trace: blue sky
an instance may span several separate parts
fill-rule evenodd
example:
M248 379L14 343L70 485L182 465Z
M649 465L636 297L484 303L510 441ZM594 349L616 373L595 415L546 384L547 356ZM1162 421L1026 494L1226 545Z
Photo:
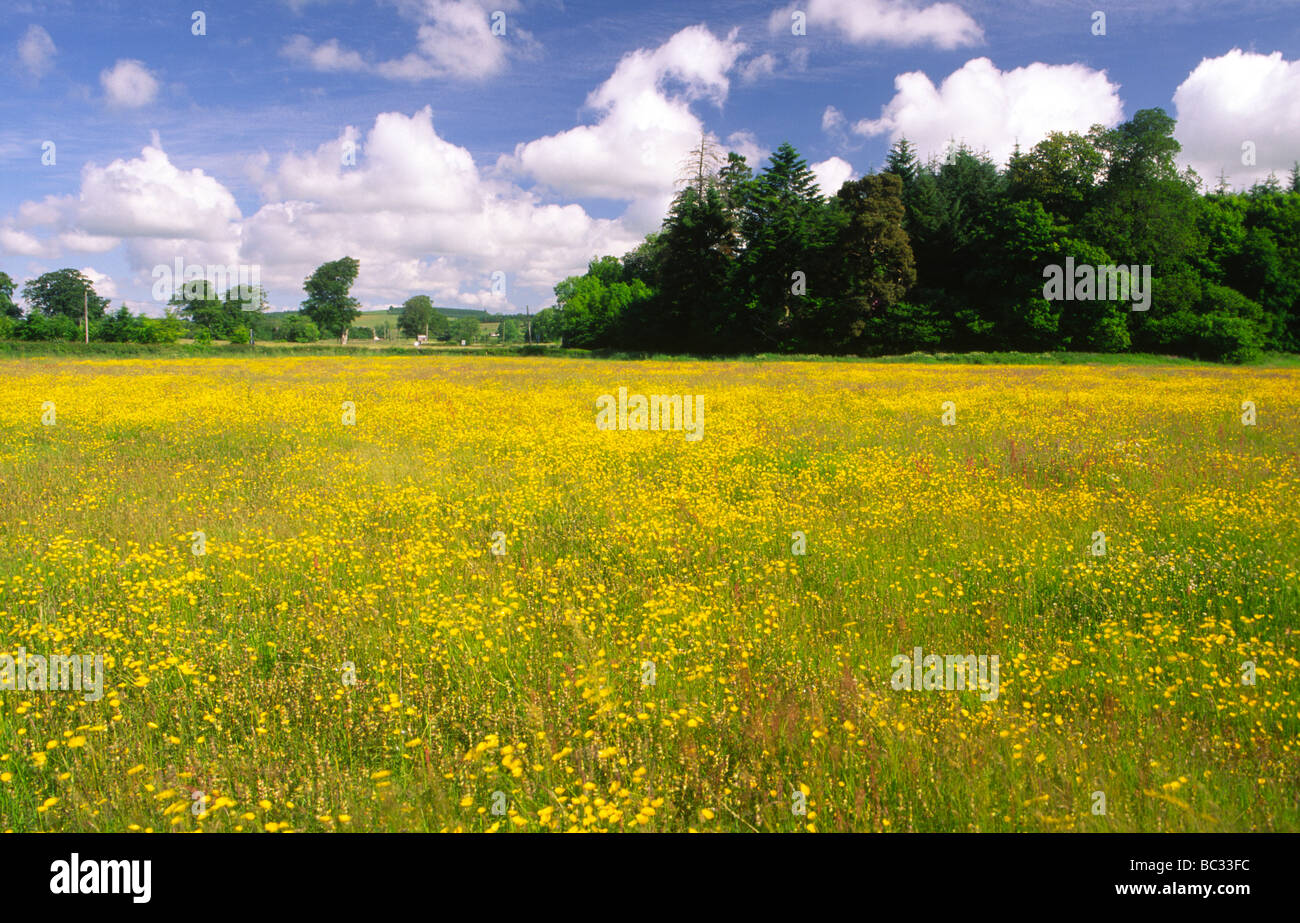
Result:
M1178 117L1185 162L1211 181L1224 169L1238 186L1287 170L1300 155L1300 2L1153 0L1115 5L1052 0L927 2L923 0L831 0L625 3L510 0L261 0L257 2L9 2L0 11L0 34L10 66L0 76L0 268L20 282L62 265L83 269L115 303L157 315L159 266L254 266L276 309L298 306L302 279L321 262L352 254L363 262L355 292L367 306L385 306L425 292L438 304L515 311L551 304L553 284L601 253L621 254L659 224L689 149L702 131L758 164L782 141L791 141L814 166L828 194L847 178L878 168L892 140L903 133L939 156L949 139L964 140L1001 160L1016 141L1028 147L1050 130L1083 130L1159 105ZM1095 10L1106 13L1105 35L1093 35ZM195 35L194 10L202 10L205 35Z

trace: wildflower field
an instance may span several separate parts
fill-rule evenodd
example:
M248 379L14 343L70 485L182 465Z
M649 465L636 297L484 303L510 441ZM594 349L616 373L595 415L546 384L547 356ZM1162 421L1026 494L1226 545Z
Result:
M103 655L103 697L65 689L0 691L0 827L21 831L750 831L1231 831L1300 829L1299 370L1197 366L955 366L845 362L624 362L547 358L254 356L181 360L0 360L0 653ZM596 400L618 391L704 396L703 435L597 430ZM999 656L1000 690L894 689L892 659L914 651Z

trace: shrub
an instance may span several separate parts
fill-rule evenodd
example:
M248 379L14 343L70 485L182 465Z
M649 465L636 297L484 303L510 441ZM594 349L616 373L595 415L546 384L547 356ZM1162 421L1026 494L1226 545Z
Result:
M82 334L75 321L64 315L49 317L39 313L35 313L18 324L15 331L18 339L33 341L48 341L63 340L70 341L80 338Z
M1249 362L1259 358L1262 353L1263 336L1258 326L1247 318L1221 313L1211 313L1198 318L1195 340L1195 348L1199 358L1237 363Z
M320 337L319 329L313 321L302 315L292 315L285 321L284 334L286 339L293 342L309 343L318 341Z

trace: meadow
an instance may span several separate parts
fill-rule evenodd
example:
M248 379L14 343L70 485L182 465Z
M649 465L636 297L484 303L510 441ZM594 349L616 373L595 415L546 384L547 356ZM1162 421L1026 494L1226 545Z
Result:
M1300 829L1299 368L1140 365L993 366L847 362L629 362L555 358L254 355L196 359L29 357L0 359L0 653L103 655L103 698L72 691L0 690L0 828L21 831L1240 831ZM704 433L598 431L595 401L623 387L634 393L704 395ZM998 656L999 692L893 689L891 660L920 646L927 653Z

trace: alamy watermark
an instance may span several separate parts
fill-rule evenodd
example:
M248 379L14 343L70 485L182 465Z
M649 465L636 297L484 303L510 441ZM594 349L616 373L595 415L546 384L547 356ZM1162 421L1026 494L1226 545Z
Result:
M1107 265L1075 264L1074 257L1067 257L1064 265L1050 264L1044 267L1043 277L1048 280L1043 286L1043 297L1050 301L1064 300L1091 301L1134 301L1132 311L1146 311L1150 308L1152 267L1148 265Z
M619 387L617 401L613 395L605 394L597 398L596 428L603 431L646 431L685 431L686 441L697 441L702 438L704 425L703 395L652 395L628 394L627 388Z
M51 877L49 886L51 894L123 894L131 896L133 902L138 904L149 903L151 896L151 860L105 860L81 859L78 853L73 852L68 860L56 860L50 865Z
M954 691L979 689L982 702L996 701L999 694L999 655L924 655L921 646L913 648L912 657L902 653L892 658L891 666L895 671L890 679L893 690L937 690Z
M0 691L64 691L73 690L86 692L84 699L89 702L98 701L103 695L103 655L72 655L54 654L48 656L28 653L24 647L18 647L17 656L6 654L0 655Z
M213 292L236 293L238 302L256 302L261 290L260 264L201 265L197 264L186 264L182 257L177 257L173 265L159 264L152 268L154 282L151 292L154 301L169 302L179 294L185 300L194 300L207 295L209 283Z

